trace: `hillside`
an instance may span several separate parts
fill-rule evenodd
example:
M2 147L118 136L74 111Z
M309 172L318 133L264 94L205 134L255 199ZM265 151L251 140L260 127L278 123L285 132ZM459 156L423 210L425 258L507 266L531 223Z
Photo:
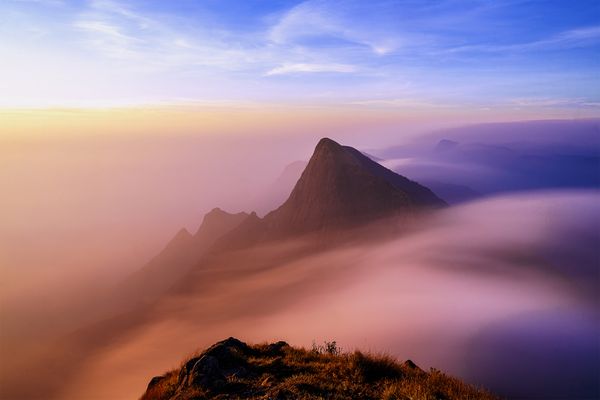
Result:
M229 338L216 344L185 361L180 368L152 379L140 400L245 399L458 399L497 399L494 395L466 384L437 370L424 371L409 360L401 364L389 356L366 354L361 352L341 353L334 342L308 350L292 347L284 342L256 345L248 345L234 338Z

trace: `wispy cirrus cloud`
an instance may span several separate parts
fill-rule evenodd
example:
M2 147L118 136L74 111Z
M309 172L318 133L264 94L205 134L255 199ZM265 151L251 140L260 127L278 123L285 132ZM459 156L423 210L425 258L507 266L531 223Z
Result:
M355 20L351 23L357 4L350 3L343 5L330 1L308 0L292 8L283 15L271 28L268 36L271 41L278 44L292 44L308 40L312 38L321 38L326 37L335 38L349 44L364 46L368 48L376 55L385 55L394 51L402 44L402 40L392 32L384 33L373 27L367 30L359 20Z
M591 46L600 44L600 26L593 26L589 27L582 27L565 31L552 35L548 38L526 42L500 45L496 44L469 45L449 48L443 51L449 53L474 52L522 52L534 50L557 50L582 47Z
M89 43L99 51L109 56L117 58L135 58L139 53L139 48L145 44L144 40L127 33L118 25L106 20L99 18L81 19L73 24L75 28L88 35Z
M425 108L429 109L434 108L452 108L458 106L450 104L426 100L414 97L416 98L390 98L372 99L356 100L349 103L349 104L354 105L371 107L392 108Z
M266 72L266 76L302 73L350 73L355 72L358 70L356 66L345 64L319 64L299 63L294 64L284 64L274 68Z
M89 3L89 7L79 14L73 23L74 28L85 34L85 39L90 48L103 55L123 61L136 63L127 66L137 69L155 69L160 70L171 69L212 67L227 70L237 70L243 65L251 64L254 56L248 53L242 48L229 45L215 32L208 33L199 28L194 29L178 27L171 21L162 21L160 17L142 12L111 0L94 0Z
M84 38L90 49L112 58L127 59L138 59L153 48L158 52L160 48L156 43L163 35L155 31L160 30L160 26L149 19L118 3L108 0L92 0L84 10L77 15L72 25L75 29L84 34ZM155 35L153 40L151 34Z
M590 102L583 98L562 98L540 97L530 97L528 98L518 98L510 99L509 103L516 106L529 107L600 107L600 103L596 102Z

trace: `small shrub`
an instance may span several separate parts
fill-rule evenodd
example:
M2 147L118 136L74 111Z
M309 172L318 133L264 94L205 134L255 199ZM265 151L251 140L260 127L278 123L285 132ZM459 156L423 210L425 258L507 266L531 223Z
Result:
M324 341L323 344L317 344L313 339L311 351L317 354L327 354L335 356L340 355L342 352L341 348L337 346L337 341Z

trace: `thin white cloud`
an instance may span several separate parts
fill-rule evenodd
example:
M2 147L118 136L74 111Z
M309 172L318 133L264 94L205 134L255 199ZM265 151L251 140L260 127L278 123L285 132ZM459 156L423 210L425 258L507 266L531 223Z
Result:
M529 42L504 45L470 45L450 48L442 52L448 53L481 52L521 52L533 50L550 50L574 48L600 44L600 26L593 26L591 27L584 27L576 29L564 31L545 39Z
M147 28L151 25L156 25L156 22L152 19L145 16L125 6L121 3L116 2L112 0L93 0L91 3L91 8L97 10L102 11L123 17L128 19L128 20L136 22L138 26L143 29Z
M113 58L130 60L142 57L150 47L152 41L147 39L146 32L151 21L115 2L108 0L92 0L89 5L73 22L73 27L77 30L84 33L89 49L94 49L100 53Z
M190 69L201 67L214 67L226 70L235 70L252 64L253 60L260 57L259 52L250 53L243 48L235 48L211 32L211 35L201 31L187 30L151 15L147 15L123 4L110 0L93 0L85 10L81 12L73 23L73 28L85 33L84 39L87 51L92 50L101 55L125 62L126 67L133 70L159 70L185 68Z
M91 33L96 33L108 36L114 39L133 41L141 41L133 37L127 35L123 33L119 27L113 24L109 23L105 21L97 20L80 20L75 23L74 26L79 29Z
M355 105L371 107L394 108L452 108L457 107L456 105L444 104L431 101L427 101L416 98L387 98L383 99L369 99L352 101L350 104Z
M591 102L583 98L562 98L540 97L531 97L529 98L515 98L510 100L509 103L516 106L531 107L596 107L600 106L600 103Z
M356 67L352 65L342 64L320 64L298 63L293 64L284 64L274 68L266 72L264 76L282 75L286 74L305 73L352 73L357 71Z
M284 14L270 30L269 39L273 42L279 44L292 44L304 38L323 36L327 36L340 39L367 47L374 53L378 55L386 55L397 49L400 43L396 37L388 35L375 34L375 29L366 30L355 20L344 17L341 5L319 0L308 0L294 7Z
M144 44L143 40L124 32L120 26L110 21L99 18L93 18L79 20L74 23L74 27L78 30L87 34L90 40L89 43L98 50L107 55L114 58L127 59L135 58L138 54L137 47Z
M552 41L557 42L564 42L573 40L578 41L593 39L594 40L600 38L600 26L594 26L590 27L587 27L575 29L563 32L555 37Z

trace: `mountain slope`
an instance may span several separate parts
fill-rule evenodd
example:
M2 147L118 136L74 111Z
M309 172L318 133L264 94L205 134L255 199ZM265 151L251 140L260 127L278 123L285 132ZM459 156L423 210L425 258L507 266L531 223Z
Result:
M165 248L142 268L133 274L118 288L115 301L121 298L128 299L135 299L135 305L152 301L165 291L186 274L189 270L210 247L220 238L237 227L248 218L248 214L244 213L231 214L216 208L205 215L201 224L196 233L192 235L185 229L181 229L165 247Z

